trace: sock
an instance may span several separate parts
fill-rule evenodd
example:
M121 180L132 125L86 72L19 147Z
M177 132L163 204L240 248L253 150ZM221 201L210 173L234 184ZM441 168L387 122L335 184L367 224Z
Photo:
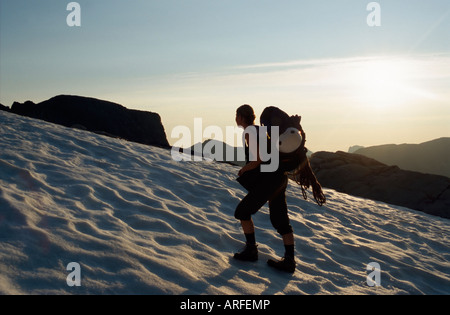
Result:
M256 245L255 234L256 233L253 233L249 234L245 234L246 239L246 243L249 245Z
M294 253L294 245L284 245L285 249L285 258L288 257L294 258L295 254Z

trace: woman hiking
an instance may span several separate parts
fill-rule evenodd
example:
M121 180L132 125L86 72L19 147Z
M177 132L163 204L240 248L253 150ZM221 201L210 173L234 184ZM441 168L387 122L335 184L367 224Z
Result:
M270 266L282 271L293 273L296 267L294 251L294 236L288 215L288 211L285 194L288 182L288 178L284 170L280 167L274 172L261 172L261 160L258 147L261 135L258 131L258 127L254 125L255 115L252 107L248 105L241 105L236 112L236 124L246 130L244 146L247 164L239 171L239 176L238 181L248 190L248 194L244 197L237 207L235 213L235 217L240 220L241 224L246 240L246 245L243 251L235 254L234 258L241 261L256 261L258 258L258 251L256 243L254 223L251 216L255 214L267 202L269 203L270 219L273 226L282 237L285 250L284 258L278 261L271 260L267 261ZM252 127L257 140L252 143L250 135Z

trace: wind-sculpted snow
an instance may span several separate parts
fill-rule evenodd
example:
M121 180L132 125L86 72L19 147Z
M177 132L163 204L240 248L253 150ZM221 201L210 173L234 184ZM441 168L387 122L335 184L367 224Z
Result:
M292 183L288 189L288 203L296 240L297 271L292 275L282 274L265 265L268 258L279 257L284 251L280 237L271 226L266 205L254 218L261 259L255 263L241 263L230 257L244 245L239 222L233 217L234 209L245 193L235 180L238 168L225 164L209 162L176 162L172 160L170 151L106 137L84 131L70 129L0 111L0 293L7 294L369 294L450 294L450 248L448 220L378 202L354 197L326 189L327 203L323 208L302 199L300 189ZM370 272L365 269L371 261L380 264L380 286L370 287L366 280ZM71 271L66 268L71 261L80 265L80 286L68 286Z

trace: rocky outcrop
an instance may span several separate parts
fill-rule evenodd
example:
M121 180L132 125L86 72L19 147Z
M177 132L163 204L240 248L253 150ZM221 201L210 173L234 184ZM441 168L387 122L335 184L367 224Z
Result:
M403 170L396 166L389 166L375 160L362 155L339 152L334 153L326 152L318 152L313 154L310 160L311 165L320 183L325 187L349 194L374 200L382 201L390 204L402 206L450 219L450 178L442 176Z
M164 147L169 147L165 132L161 120L160 116L156 113L128 109L121 105L106 101L85 97L64 95L60 95L38 104L28 101L23 104L16 102L12 105L11 112L21 115L39 119L69 127L77 128L99 133L109 136L122 138L133 142Z
M0 105L0 110L7 111L9 112L10 111L9 107L5 106L1 104Z

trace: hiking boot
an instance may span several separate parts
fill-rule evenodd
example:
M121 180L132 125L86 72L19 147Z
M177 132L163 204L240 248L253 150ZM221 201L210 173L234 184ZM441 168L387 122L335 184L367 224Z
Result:
M241 261L249 261L253 262L258 260L258 254L257 245L251 244L247 244L245 248L242 252L234 254L234 258Z
M267 261L268 265L278 270L283 271L289 273L294 273L296 268L296 263L294 257L291 257L287 256L278 261L277 261L270 259Z

